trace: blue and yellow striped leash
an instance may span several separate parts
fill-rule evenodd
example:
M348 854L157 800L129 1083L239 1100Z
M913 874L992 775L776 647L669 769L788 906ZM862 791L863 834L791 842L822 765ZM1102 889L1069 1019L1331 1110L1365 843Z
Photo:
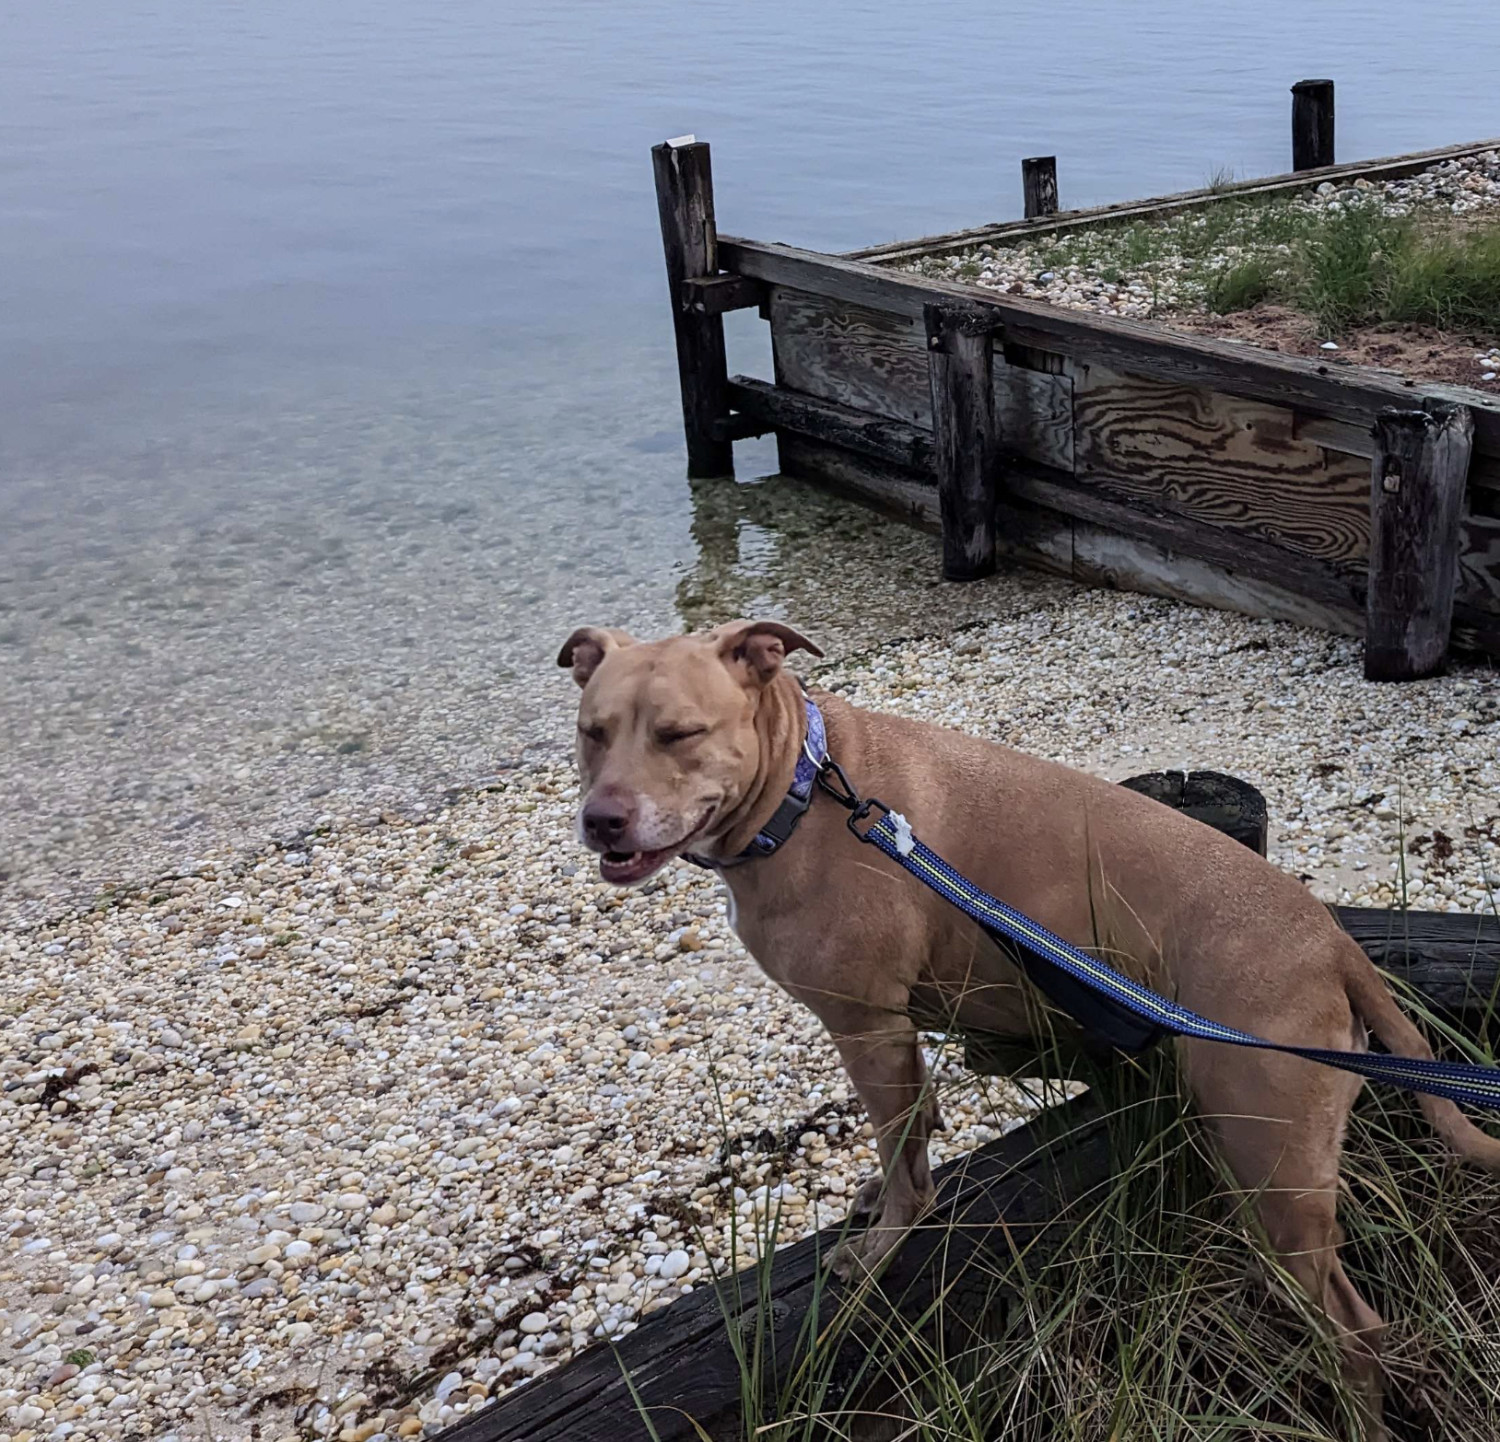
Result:
M1500 1069L1456 1062L1278 1044L1214 1022L1150 990L1064 940L968 880L912 834L906 819L874 799L860 799L838 764L826 759L819 781L825 791L850 810L849 827L856 837L876 848L982 927L992 938L1016 944L1028 976L1055 1003L1095 1034L1126 1051L1138 1050L1165 1034L1280 1052L1470 1106L1500 1110ZM878 810L880 819L861 830L861 824Z

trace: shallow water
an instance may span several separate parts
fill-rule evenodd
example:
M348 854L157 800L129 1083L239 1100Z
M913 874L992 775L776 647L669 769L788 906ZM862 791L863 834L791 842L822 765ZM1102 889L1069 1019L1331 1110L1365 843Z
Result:
M1314 73L1338 78L1340 155L1381 154L1492 134L1500 37L1453 0L1428 5L1417 27L1395 3L994 5L962 0L925 7L607 3L293 6L285 0L202 8L82 3L8 8L0 70L0 869L11 900L138 875L338 809L393 805L555 744L568 693L549 661L575 621L611 621L655 631L751 610L778 610L846 647L931 624L951 603L931 585L932 543L797 490L693 491L684 474L647 147L688 130L714 142L721 229L835 249L1015 215L1020 155L1056 151L1065 204L1093 203L1191 186L1226 166L1248 175L1285 168L1290 81ZM1003 581L953 602L960 616L1056 593ZM732 365L763 367L764 340L754 315L732 317ZM774 451L761 441L740 447L741 476L769 473Z

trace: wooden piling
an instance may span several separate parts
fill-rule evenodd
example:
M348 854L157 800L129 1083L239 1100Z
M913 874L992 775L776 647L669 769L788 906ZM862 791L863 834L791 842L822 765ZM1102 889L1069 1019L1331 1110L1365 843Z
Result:
M994 526L999 433L994 408L993 349L996 324L986 309L960 304L936 303L924 306L933 419L934 449L942 531L944 578L960 582L990 575L995 565Z
M1310 79L1297 82L1292 88L1293 102L1292 115L1293 171L1300 171L1333 165L1335 161L1334 81L1326 79Z
M1021 163L1023 180L1024 214L1028 219L1055 214L1060 209L1055 156L1042 156L1023 159Z
M703 290L687 285L715 275L718 270L717 244L709 145L703 141L668 141L652 148L653 166L675 332L689 477L733 476L733 447L725 426L729 415L727 366L722 315L705 306Z
M1473 437L1473 417L1468 407L1434 402L1425 409L1384 409L1375 421L1364 665L1366 679L1378 681L1414 680L1442 670L1448 650L1457 579L1460 526Z
M1121 784L1230 836L1265 857L1268 843L1268 809L1264 795L1250 783L1227 774L1209 770L1173 771L1140 774L1126 779Z

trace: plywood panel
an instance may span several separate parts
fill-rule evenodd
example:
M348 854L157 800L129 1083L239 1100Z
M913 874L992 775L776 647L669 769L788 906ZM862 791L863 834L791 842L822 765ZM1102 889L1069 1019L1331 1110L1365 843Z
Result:
M777 382L800 392L929 430L932 423L925 334L919 321L888 312L820 298L779 285L771 290L770 311ZM1045 464L1072 470L1072 376L1060 357L1038 353L1039 370L1005 359L1003 346L997 349L994 362L996 407L1003 450Z
M1199 388L1128 375L1092 364L1076 366L1074 378L1075 454L1078 481L1093 482L1220 527L1242 531L1300 553L1341 564L1356 564L1368 557L1370 464L1360 457L1332 451L1298 433L1296 414L1291 410Z

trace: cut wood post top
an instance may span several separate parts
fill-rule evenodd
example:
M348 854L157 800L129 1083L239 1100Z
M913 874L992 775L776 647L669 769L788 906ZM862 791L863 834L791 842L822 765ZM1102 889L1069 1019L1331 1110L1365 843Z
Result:
M928 350L942 352L953 337L992 337L998 339L1004 329L993 311L987 308L961 302L936 302L923 307Z
M1268 835L1268 809L1265 797L1253 784L1228 774L1215 771L1195 770L1145 773L1125 779L1120 784L1199 821L1237 840L1262 856L1266 855Z
M1333 165L1335 161L1334 84L1331 79L1308 79L1297 82L1292 88L1293 171L1297 172Z
M712 275L718 270L717 243L710 145L694 139L681 142L667 141L652 147L653 168L670 280L675 288L686 278Z
M1022 159L1024 214L1027 220L1054 215L1059 211L1059 197L1055 156L1040 156Z

